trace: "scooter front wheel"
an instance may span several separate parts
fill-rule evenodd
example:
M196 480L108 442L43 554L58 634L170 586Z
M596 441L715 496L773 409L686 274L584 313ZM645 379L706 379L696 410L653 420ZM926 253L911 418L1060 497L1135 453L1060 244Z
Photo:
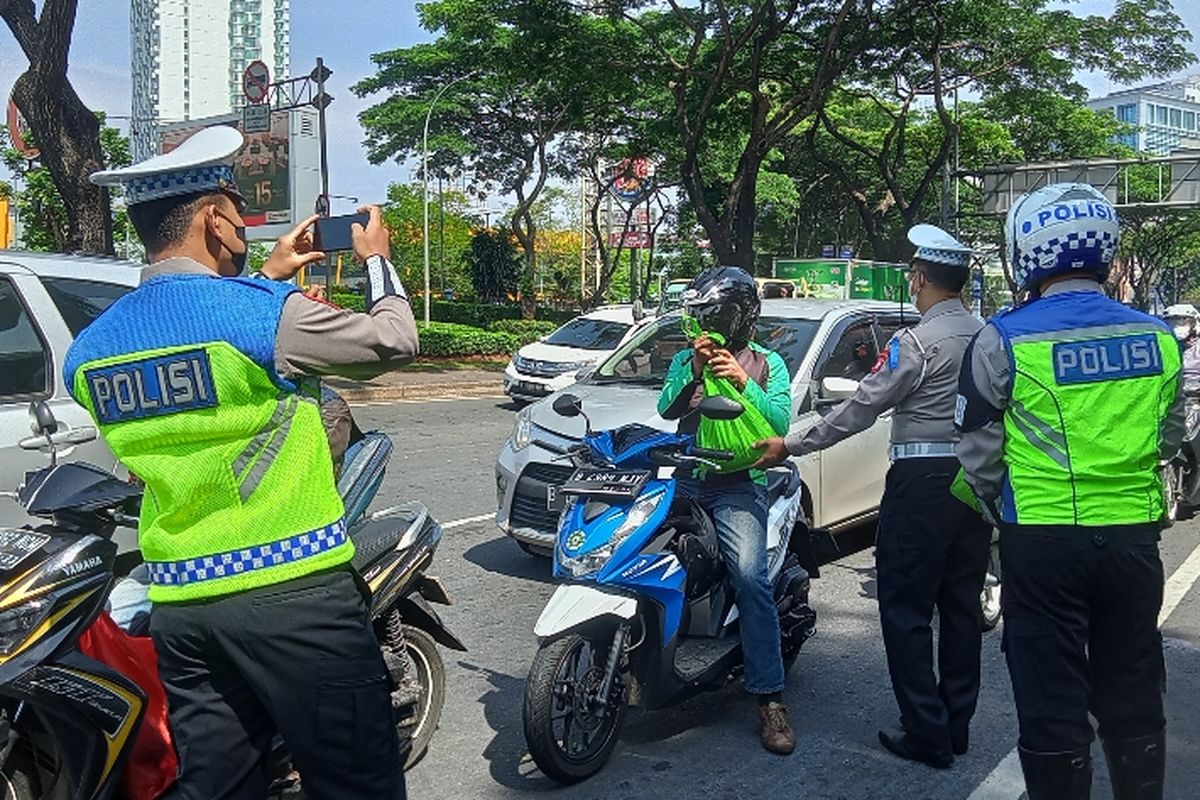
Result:
M526 684L523 712L524 731L527 745L534 761L544 774L559 782L572 783L588 779L603 767L616 744L626 711L625 687L619 676L613 681L606 698L599 697L609 645L572 634L543 645L535 655Z

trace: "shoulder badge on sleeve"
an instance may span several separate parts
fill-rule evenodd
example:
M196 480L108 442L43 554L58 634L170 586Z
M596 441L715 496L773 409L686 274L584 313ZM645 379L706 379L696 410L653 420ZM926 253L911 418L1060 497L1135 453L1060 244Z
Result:
M889 369L894 369L899 365L901 345L898 335L892 337L888 344L880 353L876 361L871 370L872 375L879 372L886 366Z

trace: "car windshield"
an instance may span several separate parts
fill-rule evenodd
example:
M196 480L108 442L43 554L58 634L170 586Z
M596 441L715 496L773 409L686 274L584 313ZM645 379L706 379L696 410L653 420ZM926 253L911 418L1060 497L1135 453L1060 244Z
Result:
M583 317L577 317L556 330L543 340L546 344L589 350L610 350L615 349L631 325L619 322Z
M687 347L689 343L680 326L680 318L674 315L647 328L628 342L602 364L585 382L594 383L627 382L660 385L664 382L672 360L679 351ZM787 366L790 375L794 375L810 346L820 324L820 320L795 318L763 318L758 321L755 339L758 344L779 354Z

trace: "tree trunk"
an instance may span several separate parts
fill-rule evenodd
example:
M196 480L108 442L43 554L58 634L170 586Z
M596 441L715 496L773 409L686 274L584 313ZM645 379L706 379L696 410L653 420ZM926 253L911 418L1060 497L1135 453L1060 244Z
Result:
M15 103L31 127L41 154L41 160L48 170L67 210L68 222L66 250L113 254L110 201L107 189L92 184L88 179L89 174L105 168L100 142L100 121L84 104L66 77L67 59L78 0L46 0L40 20L35 20L33 3L29 0L0 1L0 13L30 61L30 68L17 80L13 90Z

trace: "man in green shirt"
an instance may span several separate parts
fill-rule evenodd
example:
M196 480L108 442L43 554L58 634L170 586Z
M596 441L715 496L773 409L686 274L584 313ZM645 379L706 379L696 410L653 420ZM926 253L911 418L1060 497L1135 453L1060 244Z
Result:
M728 473L707 472L699 477L679 475L679 490L692 496L711 514L718 535L721 553L732 579L739 615L747 691L757 696L763 746L773 753L790 754L796 743L782 699L784 680L779 621L767 572L766 540L768 507L764 473L755 469ZM657 409L664 419L678 419L680 433L697 433L700 415L693 413L704 395L703 377L706 366L714 377L728 379L782 437L787 431L791 410L790 378L782 357L751 342L761 306L753 277L736 267L716 267L700 274L683 294L684 312L698 322L704 333L673 359Z

